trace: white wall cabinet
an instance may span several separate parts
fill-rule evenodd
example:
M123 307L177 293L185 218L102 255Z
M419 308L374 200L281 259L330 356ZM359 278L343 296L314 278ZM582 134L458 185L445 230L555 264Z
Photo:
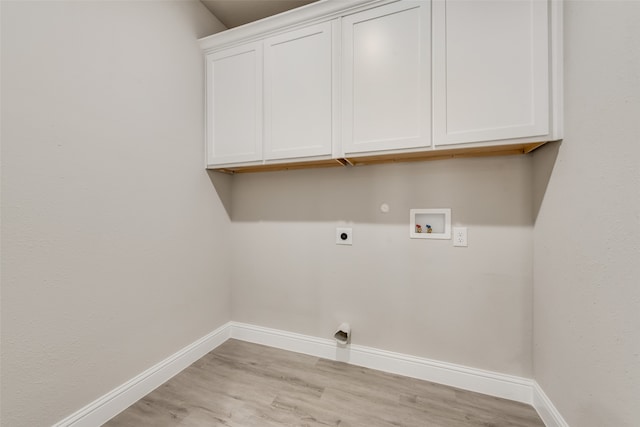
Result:
M262 55L262 43L258 42L220 51L207 56L206 61L207 92L206 104L207 166L260 161L262 157L263 84L262 71L263 66Z
M526 153L551 140L561 139L562 5L556 0L326 0L200 40L207 57L207 166L232 172L321 165L339 165L461 156Z
M372 151L427 147L431 146L431 56L430 1L402 1L378 7L344 17L342 21L342 44L343 48L342 87L342 142L345 154Z
M326 22L269 38L264 41L265 120L264 159L271 160L319 156L330 156L332 152L333 131L334 73L334 64L332 44L332 22Z
M433 0L433 95L434 138L435 146L521 138L543 137L549 134L549 92L548 5L546 1L534 0L507 1L503 0Z

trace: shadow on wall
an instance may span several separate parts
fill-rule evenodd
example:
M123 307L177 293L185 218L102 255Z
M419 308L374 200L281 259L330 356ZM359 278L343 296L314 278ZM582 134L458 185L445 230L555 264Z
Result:
M233 222L342 222L392 224L408 224L410 208L452 208L452 224L479 224L503 226L532 226L532 155L486 158L475 158L352 167L241 174L230 177L210 171L209 176ZM380 207L385 202L391 207L389 213L382 213Z
M538 217L551 176L554 169L561 145L563 141L554 141L546 144L538 149L533 154L533 204L533 222L535 223Z
M232 176L230 175L217 172L211 170L207 170L208 175L210 180L216 191L224 207L227 214L230 219L232 218L232 208L231 204L232 196L231 190Z

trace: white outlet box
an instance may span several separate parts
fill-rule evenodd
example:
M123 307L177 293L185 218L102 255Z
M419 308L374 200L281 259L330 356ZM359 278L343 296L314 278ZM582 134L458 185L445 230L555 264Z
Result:
M339 245L352 245L353 239L353 233L352 228L336 228L336 244Z
M465 227L453 227L453 246L458 247L466 247L468 246L467 235L467 228Z

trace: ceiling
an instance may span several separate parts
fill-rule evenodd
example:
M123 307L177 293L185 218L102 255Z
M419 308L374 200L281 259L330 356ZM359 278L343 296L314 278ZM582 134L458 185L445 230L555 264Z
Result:
M200 0L227 28L232 28L270 16L295 8L314 2L315 0Z

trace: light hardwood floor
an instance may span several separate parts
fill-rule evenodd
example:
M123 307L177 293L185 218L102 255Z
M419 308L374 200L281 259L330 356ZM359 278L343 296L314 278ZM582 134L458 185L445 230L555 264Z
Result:
M191 427L214 426L259 427L284 426L305 426L376 427L380 426L433 427L490 426L539 427L544 425L532 407L524 404L396 375L235 340L229 340L104 425L108 427Z

